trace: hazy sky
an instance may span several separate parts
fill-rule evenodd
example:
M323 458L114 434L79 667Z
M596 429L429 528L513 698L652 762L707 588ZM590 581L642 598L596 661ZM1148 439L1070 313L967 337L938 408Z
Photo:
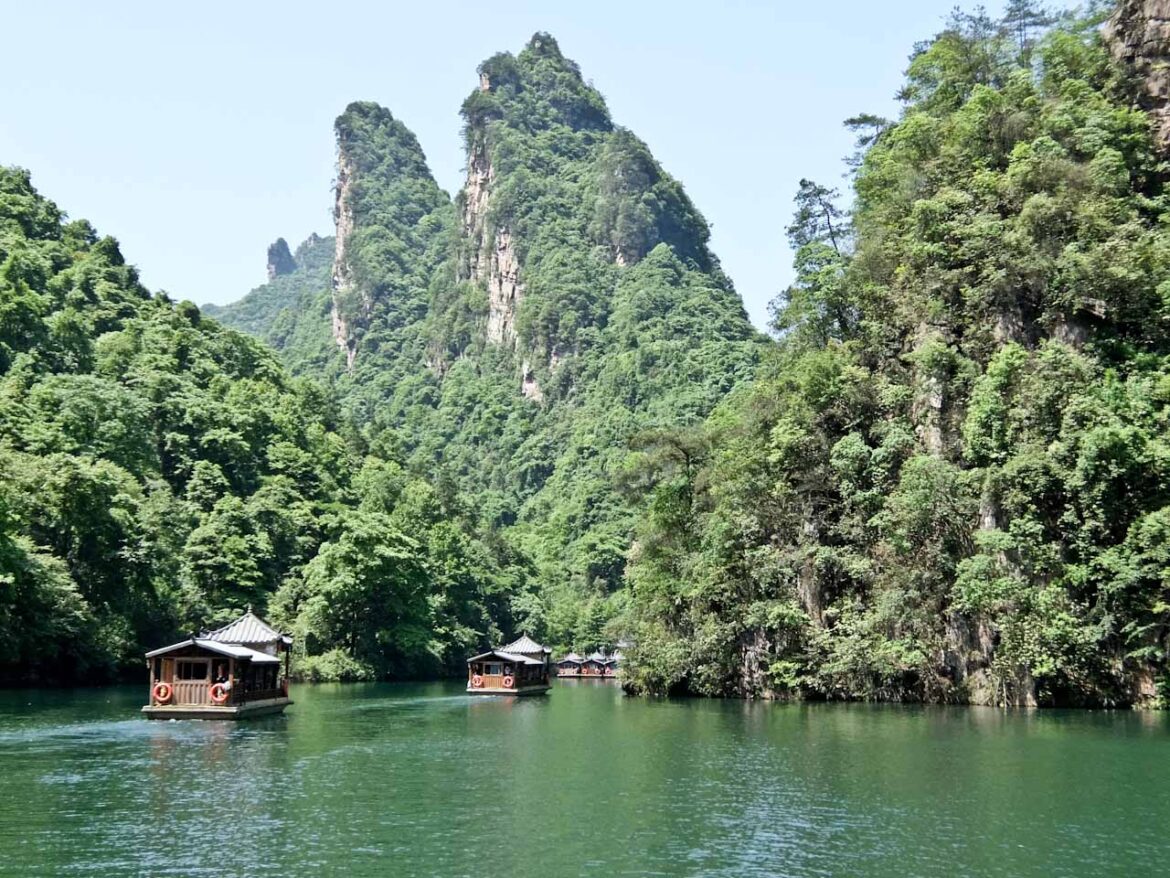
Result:
M852 139L840 121L861 111L896 116L895 94L912 44L937 32L955 0L837 0L833 2L549 2L297 3L19 3L4 9L5 44L0 56L0 162L28 167L40 192L117 239L147 285L200 303L233 301L264 280L266 245L281 235L294 247L311 232L332 233L333 120L352 99L381 102L417 134L439 184L453 194L464 176L458 105L476 85L476 65L497 51L518 51L535 30L547 30L607 99L613 118L645 140L664 167L682 183L713 227L713 245L758 326L764 324L767 303L791 279L790 256L784 237L798 180L805 176L838 186Z

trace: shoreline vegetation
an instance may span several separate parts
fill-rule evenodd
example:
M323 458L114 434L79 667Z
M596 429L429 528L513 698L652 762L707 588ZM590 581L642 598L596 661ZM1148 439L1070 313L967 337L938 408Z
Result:
M623 684L629 694L1079 707L1170 707L1170 213L1165 92L1156 81L1170 54L1140 0L1056 12L1030 0L1011 0L1001 18L959 10L909 57L898 119L855 115L845 191L802 179L788 231L797 280L773 302L769 336L755 331L709 243L707 221L640 139L612 120L603 98L547 33L485 61L463 107L468 182L453 200L436 185L415 135L386 108L359 101L338 116L334 236L269 247L269 281L232 305L202 308L144 288L116 242L37 193L28 170L0 167L0 685L70 685L140 679L142 650L227 621L251 605L295 637L294 675L304 680L459 679L467 656L521 634L582 655L627 638Z

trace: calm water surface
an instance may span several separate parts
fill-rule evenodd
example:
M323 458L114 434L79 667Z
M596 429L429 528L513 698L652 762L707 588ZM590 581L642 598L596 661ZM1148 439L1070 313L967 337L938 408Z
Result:
M738 702L633 700L605 683L564 683L544 699L468 698L455 684L299 686L286 716L247 722L147 722L136 717L142 687L64 692L0 692L0 876L243 876L248 875L441 876L702 875L725 876L1127 876L1165 874L1170 862L1170 718L1160 714L1059 712L1005 713L989 709L747 704Z

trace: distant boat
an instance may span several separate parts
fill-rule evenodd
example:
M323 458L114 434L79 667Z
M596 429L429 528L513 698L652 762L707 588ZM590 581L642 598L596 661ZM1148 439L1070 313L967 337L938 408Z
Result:
M577 677L581 675L581 670L583 659L574 652L572 652L557 662L557 677Z
M586 658L582 664L582 677L600 678L607 676L605 671L609 663L609 659L604 652L596 651ZM608 676L613 676L612 672Z
M570 653L556 663L558 678L580 679L579 678L595 679L616 678L622 658L621 650L616 650L612 655L608 655L603 651L596 651L587 657L582 657L574 652Z
M150 719L235 719L282 712L291 703L288 684L292 638L272 628L249 609L244 615L224 627L194 635L186 640L145 653L150 675L149 703L141 710Z
M467 691L472 694L491 695L525 695L546 693L550 687L550 661L551 649L536 642L526 635L505 646L468 658L468 680Z

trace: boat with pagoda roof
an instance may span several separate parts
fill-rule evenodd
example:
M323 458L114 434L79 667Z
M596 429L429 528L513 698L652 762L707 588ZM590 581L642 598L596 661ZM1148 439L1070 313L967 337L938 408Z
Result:
M572 651L556 662L557 672L556 676L560 679L613 679L617 677L623 657L621 650L617 649L611 654L607 654L602 650L598 650L584 657Z
M581 675L581 670L584 659L575 652L571 652L556 663L558 678L574 678Z
M288 694L292 637L273 628L249 609L231 624L212 630L204 630L182 641L145 653L149 674L149 702L141 710L150 719L236 719L278 713L293 703Z
M467 692L479 695L528 695L545 693L550 689L551 649L536 642L526 635L500 648L487 651L467 659L468 679Z

